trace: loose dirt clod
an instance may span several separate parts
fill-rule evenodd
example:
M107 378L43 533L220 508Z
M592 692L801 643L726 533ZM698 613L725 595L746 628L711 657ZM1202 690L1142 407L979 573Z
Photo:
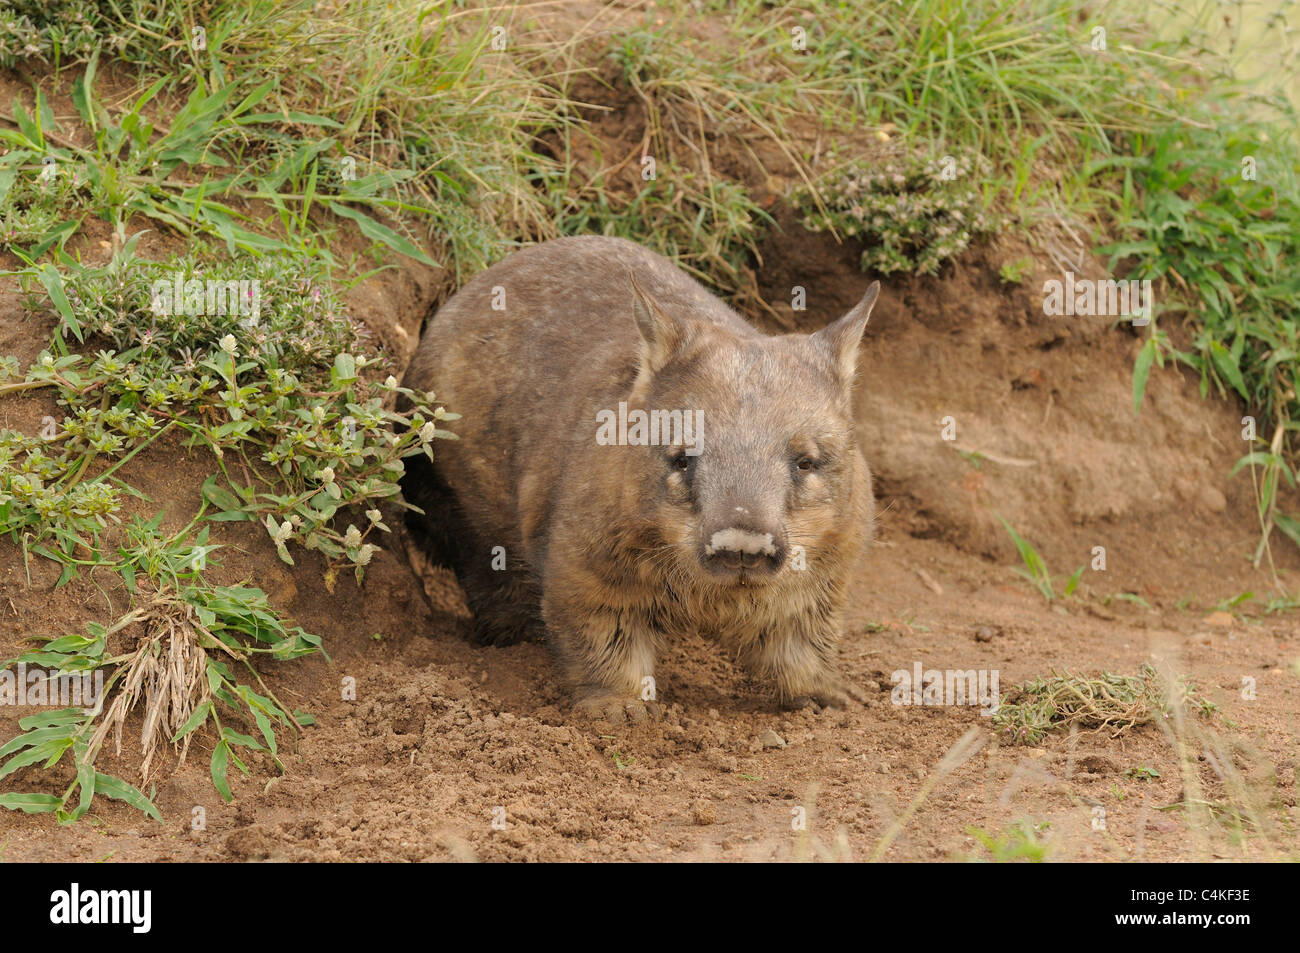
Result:
M715 804L706 798L699 798L692 805L691 811L693 823L697 826L707 826L716 823L717 818Z

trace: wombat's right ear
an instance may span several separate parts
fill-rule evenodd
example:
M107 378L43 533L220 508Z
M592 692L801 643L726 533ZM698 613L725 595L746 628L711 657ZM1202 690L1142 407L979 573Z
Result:
M633 276L628 275L633 293L633 315L644 344L642 355L642 373L655 374L664 367L677 349L685 335L685 329L681 323L660 309L642 289Z
M836 364L841 380L846 383L852 383L856 368L858 347L880 289L880 285L877 281L872 283L863 297L852 309L832 324L815 333L812 337L828 347Z

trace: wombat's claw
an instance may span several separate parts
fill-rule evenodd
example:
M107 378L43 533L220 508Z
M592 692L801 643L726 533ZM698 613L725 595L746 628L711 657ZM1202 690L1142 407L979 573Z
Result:
M781 707L787 710L800 710L811 706L816 713L832 708L837 709L847 707L850 698L863 703L866 699L861 691L847 684L843 684L833 687L792 697L783 701Z
M851 699L861 704L868 704L868 697L866 693L863 689L852 683L846 683L841 686L842 691Z
M408 561L413 573L419 581L427 602L431 605L436 605L437 597L433 589L433 571L435 563L426 549L408 533L404 542L404 546Z
M615 725L627 722L638 723L658 718L660 711L658 703L625 696L609 694L591 696L578 700L575 706L575 712L581 717L597 721L604 721Z
M795 711L811 707L817 714L827 707L841 707L833 705L828 705L822 700L826 696L818 694L818 696L804 695L795 696L781 702L781 709Z

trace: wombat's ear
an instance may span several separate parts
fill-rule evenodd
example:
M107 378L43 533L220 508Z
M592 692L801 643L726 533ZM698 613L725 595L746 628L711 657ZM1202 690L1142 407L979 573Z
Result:
M652 374L656 373L664 367L677 349L685 335L685 328L680 322L660 309L643 290L630 273L629 280L633 293L633 315L644 344L642 360L642 372Z
M856 368L858 347L880 289L880 285L878 281L872 283L858 304L836 321L811 336L828 348L836 364L841 380L849 384L853 379Z

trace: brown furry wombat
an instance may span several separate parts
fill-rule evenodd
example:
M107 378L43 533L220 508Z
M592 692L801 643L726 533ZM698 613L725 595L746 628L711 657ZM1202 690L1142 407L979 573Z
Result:
M439 441L433 465L423 455L411 458L401 485L406 499L428 515L407 520L417 541L455 570L467 594L479 641L499 644L541 634L549 641L582 712L615 720L653 712L653 676L657 647L680 632L696 630L716 638L753 672L771 681L786 707L841 705L848 690L838 677L835 659L850 564L871 533L873 503L869 471L855 443L849 402L857 349L879 287L874 283L859 304L832 325L812 335L764 336L667 260L627 240L589 236L549 241L518 252L467 282L433 317L405 376L405 387L435 391L439 403L461 414L458 441Z

